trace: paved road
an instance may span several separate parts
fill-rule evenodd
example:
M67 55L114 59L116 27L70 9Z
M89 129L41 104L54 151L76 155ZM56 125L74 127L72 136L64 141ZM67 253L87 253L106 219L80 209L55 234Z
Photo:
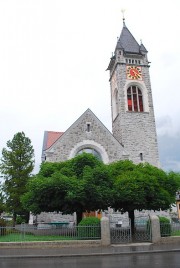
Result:
M50 267L57 268L107 268L150 268L180 268L180 256L179 252L173 252L167 253L162 253L140 254L117 255L105 256L74 257L70 257L40 258L9 258L5 259L5 258L0 259L0 267L3 268L52 268Z

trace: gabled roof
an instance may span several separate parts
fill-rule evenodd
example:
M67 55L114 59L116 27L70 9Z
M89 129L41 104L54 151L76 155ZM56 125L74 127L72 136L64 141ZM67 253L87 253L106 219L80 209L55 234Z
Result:
M123 29L122 29L120 37L117 43L116 49L122 49L125 51L123 52L137 54L141 53L141 51L148 52L142 44L140 46L138 43L127 27L126 28L125 22L123 19Z
M45 130L44 135L43 150L45 150L51 147L51 145L65 132L58 132L50 131L46 131Z
M107 141L108 139L111 145L112 143L115 147L120 149L119 153L124 155L128 155L125 151L122 145L103 124L89 108L67 129L63 134L63 132L59 132L45 131L44 134L44 138L42 154L42 161L44 161L46 157L46 154L51 153L53 152L54 148L56 148L58 141L62 144L66 144L68 139L68 146L72 146L72 148L73 148L78 144L84 141L85 140L89 142L90 139L93 143L97 143L101 144L100 139L102 138L101 135L106 135ZM87 123L85 122L92 122L92 126L95 126L95 129L99 131L99 135L95 132L97 131L92 131L88 137L88 133L84 127ZM72 138L74 134L79 136L76 140L75 142ZM80 130L79 134L77 134L79 130ZM102 134L105 133L107 134Z

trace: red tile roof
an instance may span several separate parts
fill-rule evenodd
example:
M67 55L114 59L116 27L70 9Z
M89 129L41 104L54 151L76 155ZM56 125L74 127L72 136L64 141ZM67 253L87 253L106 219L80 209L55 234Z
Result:
M51 131L47 131L47 139L45 151L47 149L60 137L64 132L57 132Z

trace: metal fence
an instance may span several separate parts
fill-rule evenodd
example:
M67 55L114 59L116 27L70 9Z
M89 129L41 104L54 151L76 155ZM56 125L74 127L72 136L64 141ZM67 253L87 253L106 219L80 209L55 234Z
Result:
M135 220L135 224L133 232L132 233L131 222L129 219L129 223L124 226L123 225L116 224L116 226L110 228L111 239L111 243L118 244L123 243L136 242L140 242L151 241L151 229L150 220L146 218L147 219L143 219Z
M141 219L136 219L135 222L135 228L134 232L133 239L135 242L147 242L151 241L151 223L149 219L147 218L139 218Z
M14 227L0 227L0 242L12 242L43 241L49 241L70 240L94 240L101 239L101 229L100 225L84 226L65 227L57 228L56 227L50 228L40 228L33 226L27 225L23 225L22 223L22 225Z
M174 236L180 236L180 222L175 222L171 221L173 222L160 222L160 229L161 237Z
M110 229L111 241L111 243L115 244L122 243L127 243L132 241L131 228L132 227L128 226L126 227L114 227Z

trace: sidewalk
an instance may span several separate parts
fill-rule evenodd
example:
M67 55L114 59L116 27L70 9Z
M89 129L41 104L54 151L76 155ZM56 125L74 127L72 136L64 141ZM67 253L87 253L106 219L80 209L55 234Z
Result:
M46 258L51 257L67 257L80 256L78 257L86 256L109 255L132 254L147 254L164 252L180 252L180 242L176 243L157 244L147 243L140 243L124 244L112 245L107 247L97 246L92 246L80 247L82 246L74 247L76 246L70 247L55 247L45 248L0 248L0 258L26 258L31 257L35 258L40 257Z

